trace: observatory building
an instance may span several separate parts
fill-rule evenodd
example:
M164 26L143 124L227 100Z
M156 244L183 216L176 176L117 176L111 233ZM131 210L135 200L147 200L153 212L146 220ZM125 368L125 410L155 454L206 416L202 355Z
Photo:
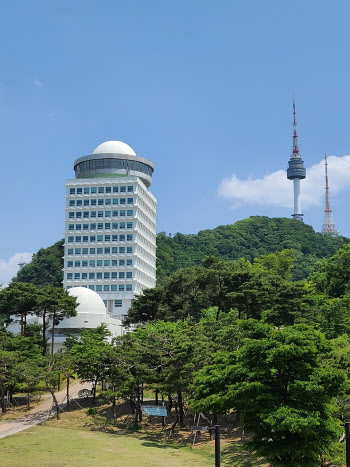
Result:
M75 179L66 180L66 201L64 257L64 275L63 286L67 289L74 287L84 287L96 292L102 299L110 316L120 318L127 313L133 298L145 289L154 287L156 283L156 199L149 189L154 168L150 160L137 156L131 147L121 141L107 141L96 148L92 154L78 158L74 163Z
M304 167L304 163L299 153L298 143L298 139L296 127L296 120L295 103L293 99L293 114L294 118L293 123L294 128L293 139L293 149L292 154L289 161L289 166L287 170L287 177L289 180L293 180L294 202L294 212L292 215L295 219L303 221L303 214L301 213L300 194L300 180L306 178L306 170Z

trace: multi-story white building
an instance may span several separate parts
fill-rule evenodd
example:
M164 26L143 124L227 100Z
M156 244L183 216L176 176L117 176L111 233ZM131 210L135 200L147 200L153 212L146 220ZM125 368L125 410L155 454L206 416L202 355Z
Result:
M63 284L66 289L73 287L85 287L98 293L103 300L110 315L116 317L127 314L133 297L141 293L143 289L154 287L156 282L156 199L149 189L152 180L153 166L152 162L136 155L130 146L118 141L108 141L98 146L91 155L78 158L74 163L75 179L66 180L66 202L64 260L64 277Z

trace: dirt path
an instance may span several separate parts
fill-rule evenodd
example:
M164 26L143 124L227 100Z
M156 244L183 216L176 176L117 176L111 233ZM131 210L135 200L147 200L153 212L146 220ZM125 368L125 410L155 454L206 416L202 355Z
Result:
M0 439L27 429L46 420L56 412L52 410L53 404L52 398L51 396L44 401L44 402L33 409L23 416L19 418L0 425ZM70 387L70 397L74 398L78 397L78 393L81 389L86 388L90 389L91 387L89 383L82 383L78 382ZM66 389L65 389L55 394L60 405L64 406L66 399Z

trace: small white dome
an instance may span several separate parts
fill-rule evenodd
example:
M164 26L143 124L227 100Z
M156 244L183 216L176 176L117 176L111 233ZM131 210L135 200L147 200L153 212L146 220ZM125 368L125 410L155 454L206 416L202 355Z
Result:
M93 154L97 154L112 153L122 154L136 156L136 154L130 146L123 142L119 141L106 141L98 146L93 152Z
M78 315L83 313L95 315L106 315L107 313L106 308L102 299L97 293L87 288L83 287L73 287L67 291L69 294L77 298L78 307L76 309Z

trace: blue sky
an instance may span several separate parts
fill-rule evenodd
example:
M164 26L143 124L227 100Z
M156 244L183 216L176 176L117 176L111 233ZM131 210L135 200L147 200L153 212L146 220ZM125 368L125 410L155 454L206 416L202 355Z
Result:
M306 222L320 231L323 220L323 178L321 162L325 151L332 156L329 167L334 220L341 234L350 236L348 209L350 178L350 155L349 108L349 33L350 3L346 1L257 1L219 0L79 1L16 1L2 4L2 26L0 30L0 147L2 164L0 191L2 202L0 257L0 281L5 282L1 271L12 271L18 261L16 254L31 253L62 238L64 227L64 179L74 177L73 160L90 153L105 140L124 140L141 156L151 159L155 165L152 190L158 199L158 231L193 233L222 224L228 224L252 215L291 216L292 182L280 186L265 176L286 169L292 146L292 96L294 91L296 100L300 151L311 176L301 184L303 210Z

